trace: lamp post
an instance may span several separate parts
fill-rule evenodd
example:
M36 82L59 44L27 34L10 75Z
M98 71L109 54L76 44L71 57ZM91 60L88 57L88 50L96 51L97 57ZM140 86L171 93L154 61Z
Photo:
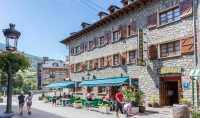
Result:
M6 51L8 52L12 52L10 53L17 51L17 43L19 38L21 34L20 32L15 29L15 25L13 24L9 24L10 27L6 29L3 30L3 33L6 39ZM8 79L7 82L7 98L6 113L12 113L12 84L13 74L11 68L12 70L12 65L9 64L7 75L8 76L7 79Z

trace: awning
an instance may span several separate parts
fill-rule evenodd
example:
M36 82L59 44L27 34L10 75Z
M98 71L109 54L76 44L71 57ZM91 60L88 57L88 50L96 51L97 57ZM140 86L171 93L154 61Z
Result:
M200 69L192 69L189 74L189 76L194 77L196 79L200 79Z
M111 78L105 78L101 79L89 80L85 80L80 83L80 86L87 86L91 87L102 86L119 86L124 84L128 84L129 82L129 78L127 77L115 77Z
M54 89L65 88L70 88L74 87L75 83L76 82L68 81L61 81L63 82L58 82L52 83L45 87Z

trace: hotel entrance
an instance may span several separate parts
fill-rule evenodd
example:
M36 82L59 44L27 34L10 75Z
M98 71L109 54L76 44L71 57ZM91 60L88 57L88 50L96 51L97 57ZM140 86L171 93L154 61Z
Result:
M172 76L170 77L161 77L160 80L160 105L163 106L172 106L173 104L177 104L179 103L179 99L182 95L181 79L181 76Z

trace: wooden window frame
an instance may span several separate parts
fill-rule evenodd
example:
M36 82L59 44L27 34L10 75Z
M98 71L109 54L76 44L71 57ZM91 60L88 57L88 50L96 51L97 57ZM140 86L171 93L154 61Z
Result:
M113 57L113 66L119 66L120 64L120 55L118 54L114 54ZM117 58L116 59L116 57L117 57Z
M158 18L157 16L158 20L159 27L167 25L181 20L181 13L179 5L175 5L175 6L169 8L161 11L158 13ZM167 22L163 24L161 22L161 16L162 14L166 14L167 16L167 13L171 12L169 11L173 11L172 14L172 18L173 20L171 21L169 22L167 18ZM180 18L178 20L174 20L176 18L178 17L174 17L175 12L173 12L177 9L179 9L179 14L178 18Z
M161 59L173 57L181 56L181 41L180 40L176 40L176 41L173 41L159 44L159 56ZM161 47L162 49L161 45L166 45L166 53L168 55L163 57L162 55L164 55L160 53L162 53L162 51ZM169 44L173 44L173 51L171 52L169 52L169 47L168 49L169 45L168 47ZM179 49L180 50L176 51L176 45L175 47L176 43L177 41L179 43ZM174 53L174 54L170 54L170 53ZM178 54L175 54L176 52Z
M130 50L132 51L128 51L128 60L129 58L128 63L131 64L135 64L137 59L137 51L135 50ZM134 52L134 56L135 54L133 61L131 61L131 57L130 53L133 52Z
M120 41L120 30L116 30L112 32L112 41L113 43L116 42ZM116 35L116 40L115 37L115 33ZM115 39L115 40L114 41L114 39Z

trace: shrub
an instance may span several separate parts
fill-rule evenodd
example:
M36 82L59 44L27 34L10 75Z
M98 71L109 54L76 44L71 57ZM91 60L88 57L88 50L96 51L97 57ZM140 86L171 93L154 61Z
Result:
M184 104L190 106L191 106L191 102L188 98L184 97L180 99L180 104Z
M192 118L200 118L200 112L194 111L192 113Z

